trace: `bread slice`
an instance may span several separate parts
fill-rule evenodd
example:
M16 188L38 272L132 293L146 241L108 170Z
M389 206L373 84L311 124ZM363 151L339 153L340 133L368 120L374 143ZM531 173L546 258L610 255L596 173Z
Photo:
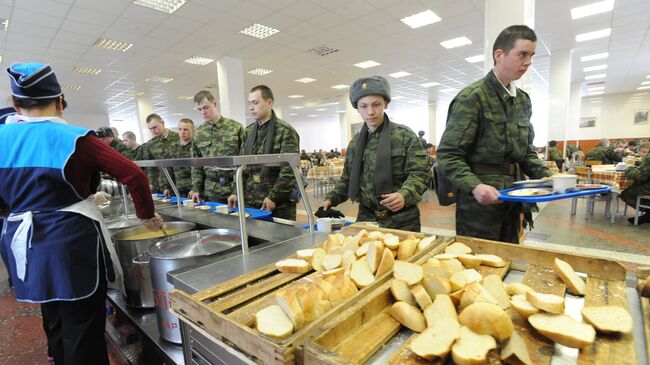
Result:
M474 269L467 269L453 274L450 279L451 290L456 291L462 289L466 286L474 282L479 282L482 280L482 276Z
M472 268L476 269L477 268L481 265L482 260L481 258L471 254L462 254L457 257L458 260L462 263L464 267L469 269Z
M330 234L328 237L327 241L324 242L323 248L326 253L328 253L333 249L337 247L341 247L342 245L337 236Z
M498 256L489 254L477 254L476 256L480 257L482 261L482 265L499 268L507 265L507 262L505 260Z
M464 287L463 289L458 290L449 294L450 298L454 304L455 305L457 306L460 305L460 301L465 291Z
M450 253L458 255L467 254L468 254L472 253L472 249L468 246L462 242L456 241L445 248L445 253Z
M437 237L438 236L432 235L422 239L418 242L417 249L418 252L424 250L430 246L434 243Z
M629 313L625 308L617 306L610 305L608 306L602 306L584 307L582 310L582 314L584 321L594 326L597 331L604 333L620 333L627 334L632 332L633 326L632 318Z
M457 259L455 258L453 259L449 259L441 260L440 263L448 268L448 269L451 273L452 274L465 270L465 268L461 262Z
M298 299L297 298L297 289L289 289L287 290L281 290L276 293L275 298L277 303L282 309L287 316L291 321L293 325L294 331L299 331L303 327L304 323L304 315Z
M329 254L324 257L322 262L322 266L325 271L331 270L337 268L341 265L342 257L340 254Z
M383 232L379 231L371 231L367 233L366 237L374 240L378 239L383 240L385 235Z
M370 242L366 242L359 246L355 253L358 259L359 258L364 257L367 253L369 246L372 243Z
M374 274L377 270L381 261L383 252L383 248L381 248L379 244L370 243L367 250L366 257L369 267L370 271ZM375 241L378 242L380 241ZM383 247L383 243L382 246Z
M400 243L398 250L397 259L400 260L407 260L412 257L415 252L417 248L417 244L415 240L410 239L406 239Z
M473 282L465 287L465 291L461 297L460 304L460 308L461 310L474 303L481 302L486 302L496 304L498 304L495 298L478 282Z
M339 267L325 271L324 271L320 274L324 277L341 274L345 272L345 271L342 267Z
M314 269L315 270L320 272L325 271L322 265L323 260L324 258L327 254L325 250L321 248L316 248L313 253L311 263Z
M408 303L409 305L416 306L417 304L416 300L411 292L409 287L404 281L397 279L393 279L391 283L391 287L390 289L392 294L396 301L400 301Z
M378 278L393 269L394 263L394 258L390 249L384 248L379 265L375 273L375 277Z
M515 283L510 283L506 285L506 291L509 295L513 296L514 295L520 295L518 294L524 295L529 291L534 291L532 288L522 283L518 282L513 282Z
M341 266L344 270L349 271L351 267L352 263L354 263L355 262L357 258L354 252L350 251L344 251L342 254L342 259Z
M533 365L533 363L528 352L528 350L524 341L517 331L513 331L507 343L502 347L501 354L501 359L506 363L516 365Z
M451 278L452 273L447 266L440 263L435 263L428 261L422 265L423 271L424 276L433 276L443 278L447 280Z
M432 276L425 275L422 281L422 285L431 298L435 300L435 296L439 294L443 294L448 295L451 291L451 286L449 280L440 277Z
M462 326L460 329L460 333L459 337L452 346L452 358L457 365L479 365L487 363L487 355L490 350L496 349L497 345L496 341L492 336L479 334L473 332L468 327Z
M297 250L296 253L297 257L304 260L311 261L311 259L315 250L316 249L304 249L302 250Z
M437 254L432 257L440 261L455 259L460 255L456 253L444 253L440 254Z
M280 272L287 273L305 273L311 270L311 265L306 260L302 259L286 259L278 261L275 265Z
M561 259L555 258L554 263L554 267L555 271L562 280L567 286L567 290L572 294L577 295L584 296L586 284L582 278L576 274L571 265Z
M483 287L489 292L496 301L499 306L504 310L508 309L510 306L510 298L500 277L496 275L492 274L484 277L482 283Z
M476 302L465 308L459 315L459 322L473 331L479 334L485 334L493 336L498 340L503 340L509 337L514 329L512 321L506 312L501 309L498 305L492 303L482 302Z
M394 262L393 273L394 278L402 280L409 285L413 285L418 283L422 280L423 276L423 270L421 266L403 261L397 260Z
M283 339L288 337L292 334L294 329L292 323L280 306L276 305L272 305L259 311L255 315L256 327L259 332L269 337L276 339Z
M525 294L527 300L534 306L544 311L551 313L559 314L564 313L564 298L556 295L550 294L544 294L530 291Z
M320 286L312 282L307 287L307 291L303 294L298 292L298 298L302 308L305 322L309 323L332 309L332 304L324 290L320 288Z
M400 242L399 237L396 236L392 234L389 233L384 235L383 239L384 245L390 249L395 250L400 246Z
M399 301L394 303L389 310L390 315L396 320L406 327L416 332L423 332L426 328L426 324L425 319L421 311L416 307L404 302Z
M453 319L454 321L458 321L458 317L455 306L451 300L450 296L441 294L436 296L432 304L426 307L423 313L428 327L432 327L436 325L435 324L444 319Z
M579 322L567 315L561 314L540 313L529 316L528 321L532 327L536 329L541 334L555 342L568 347L575 348L583 348L593 343L595 339L596 332L591 325Z
M451 350L453 342L460 336L460 325L452 319L447 318L443 318L432 327L425 329L422 333L415 335L409 346L410 350L417 355L427 360L442 359L448 355Z
M358 288L363 288L369 285L375 281L375 278L370 269L367 262L364 260L357 260L352 264L350 274L350 278L355 284Z
M524 318L528 318L529 316L540 312L540 309L532 305L526 298L525 294L517 294L511 297L511 304L513 308L518 313Z
M432 304L432 299L423 287L423 286L418 284L413 286L410 289L411 293L415 299L419 307L423 310L428 306Z

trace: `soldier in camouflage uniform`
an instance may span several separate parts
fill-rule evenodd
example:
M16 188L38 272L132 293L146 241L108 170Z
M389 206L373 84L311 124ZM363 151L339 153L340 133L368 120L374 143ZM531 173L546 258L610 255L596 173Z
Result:
M216 100L210 92L205 90L197 93L194 97L195 105L205 122L195 130L193 140L200 157L217 157L238 155L243 144L244 127L239 122L222 116L217 110ZM208 166L204 167L193 167L191 172L192 176L192 198L196 203L205 200L226 204L229 196L235 191L234 172L227 170L220 170L214 167Z
M557 147L557 141L553 140L552 139L549 143L549 148L547 161L553 161L557 164L558 168L558 169L562 170L562 165L564 161L562 154L562 153Z
M178 124L178 131L180 142L176 154L173 158L192 158L200 156L196 145L193 141L194 124L192 120L187 118L182 118ZM174 171L175 183L181 197L191 197L192 190L191 167L174 167L173 170ZM165 190L165 195L173 194L173 192Z
M642 158L639 165L630 167L626 172L626 176L634 181L632 186L624 190L621 194L621 199L627 204L635 209L637 196L642 195L650 195L650 142L643 142L638 148L639 154ZM638 224L650 223L650 215L647 208L641 208L645 213L639 217ZM634 218L628 218L629 223L634 223Z
M113 131L110 127L100 127L96 132L97 136L105 142L112 148L118 152L122 154L128 149L119 139L114 136Z
M325 210L344 202L348 199L359 202L357 221L376 221L381 227L399 229L419 232L421 228L419 207L417 206L428 186L430 175L427 163L425 150L415 133L405 126L390 121L385 111L390 101L390 87L385 78L378 76L373 76L356 80L350 89L350 101L363 118L365 123L360 132L353 136L347 147L343 173L333 189L326 197L322 205Z
M122 134L123 143L127 148L122 154L131 160L134 161L142 159L142 153L143 149L142 146L137 143L135 134L131 131L127 131Z
M624 149L615 149L610 146L610 142L607 138L603 138L599 140L599 144L593 149L588 152L585 157L586 160L593 160L602 161L602 164L612 164L623 161L619 153Z
M143 149L142 160L164 159L169 159L174 158L179 147L180 140L177 133L165 128L164 121L158 114L150 114L146 120L147 125L153 137L149 141L142 145ZM161 192L172 187L167 182L165 175L161 172L159 168L148 168L147 172L152 191L157 191ZM174 173L172 169L167 168L173 180Z
M521 203L500 202L498 190L513 187L513 182L521 178L517 169L534 179L552 175L536 155L533 147L534 131L530 122L531 104L528 94L515 86L513 82L521 77L530 65L536 46L536 36L532 29L525 26L511 26L502 31L495 41L493 49L494 68L485 77L460 91L450 105L446 126L437 153L437 159L444 173L458 189L456 209L456 234L461 235L517 243L519 239Z
M255 121L246 127L244 135L244 145L241 151L242 155L294 153L299 153L299 137L295 129L285 121L277 117L272 109L274 98L271 89L262 84L251 89L248 99L249 110ZM248 167L245 171L245 206L254 208L272 211L272 217L296 220L296 206L294 201L290 199L290 194L296 182L290 166L274 167L257 165ZM229 206L234 207L237 202L237 195L231 195L228 200Z

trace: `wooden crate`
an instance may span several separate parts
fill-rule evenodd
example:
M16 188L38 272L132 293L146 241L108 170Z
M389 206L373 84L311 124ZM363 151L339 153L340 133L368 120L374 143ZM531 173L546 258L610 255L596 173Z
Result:
M539 292L564 296L566 289L565 285L552 269L554 258L559 258L570 263L577 271L588 273L585 305L599 305L610 304L623 306L628 309L624 267L612 261L514 245L465 237L457 237L458 241L465 243L477 253L496 254L508 261L508 265L500 269L480 267L481 275L496 274L503 278L509 270L525 271L522 282ZM363 364L380 349L394 339L402 326L386 312L394 302L390 289L390 280L330 320L323 323L320 329L321 334L302 346L299 352L303 365L346 364ZM633 334L621 336L603 336L599 334L594 344L580 351L578 364L636 364ZM513 310L508 311L516 330L525 341L529 353L534 364L550 364L554 350L554 343L539 334ZM390 355L389 364L400 365L436 363L419 358L407 348L412 336ZM424 263L430 254L418 260ZM496 352L495 363L500 363Z
M174 290L171 295L174 311L180 316L198 326L216 338L232 345L260 364L291 364L295 363L294 350L297 345L303 343L313 336L320 324L328 321L341 310L389 280L392 275L392 270L379 278L372 284L351 297L339 303L324 315L283 340L274 340L260 334L254 329L254 314L260 310L275 303L274 294L280 289L286 289L304 284L312 276L317 274L313 271L303 274L280 273L276 268L275 262L257 270L190 295L180 290ZM376 228L371 226L353 225L342 229L343 234L352 235L363 229L390 232L403 239L411 232ZM433 244L426 249L415 254L410 261L414 262L422 257L451 242L454 238L438 237ZM427 235L414 234L420 239Z

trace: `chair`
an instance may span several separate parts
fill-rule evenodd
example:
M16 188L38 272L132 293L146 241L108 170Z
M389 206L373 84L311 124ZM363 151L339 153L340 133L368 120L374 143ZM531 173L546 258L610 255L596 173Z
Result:
M640 209L643 208L649 208L650 210L650 203L646 204L642 204L642 200L645 200L650 201L650 195L641 195L637 196L635 209L636 209L634 220L634 225L638 225L638 221L640 213ZM650 213L646 213L646 214L650 214Z
M588 184L592 182L591 177L591 173L592 171L590 167L575 167L575 171L578 176L586 176L586 178L583 182ZM579 197L580 198L584 198L588 199L587 202L587 213L592 214L593 216L594 201L592 196L587 196L585 197ZM577 197L573 197L571 204L571 215L575 215L577 207L577 201L578 197Z
M601 160L586 160L585 163L587 167L595 165L602 165L603 163L603 161Z

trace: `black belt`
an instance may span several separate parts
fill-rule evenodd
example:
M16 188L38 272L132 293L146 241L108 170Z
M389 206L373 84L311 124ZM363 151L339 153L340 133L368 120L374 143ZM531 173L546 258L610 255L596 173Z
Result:
M491 165L493 164L471 164L471 169L474 173L478 175L485 174L497 174L504 175L515 176L517 171L517 164Z

